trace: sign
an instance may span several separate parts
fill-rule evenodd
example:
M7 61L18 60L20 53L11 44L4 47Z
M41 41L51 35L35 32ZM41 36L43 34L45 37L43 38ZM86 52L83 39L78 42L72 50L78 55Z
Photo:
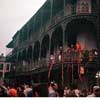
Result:
M91 13L92 6L90 5L92 5L91 0L78 0L77 2L76 13L79 14L85 14L83 13L87 14L85 13Z

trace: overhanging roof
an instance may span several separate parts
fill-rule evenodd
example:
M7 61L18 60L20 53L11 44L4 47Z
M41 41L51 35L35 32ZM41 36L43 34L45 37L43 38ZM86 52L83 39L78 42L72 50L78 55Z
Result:
M8 48L13 48L13 41L12 41L7 45L5 46Z

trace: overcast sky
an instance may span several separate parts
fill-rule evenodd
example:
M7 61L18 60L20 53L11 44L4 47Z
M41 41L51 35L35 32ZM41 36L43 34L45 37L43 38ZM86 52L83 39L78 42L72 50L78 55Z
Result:
M0 0L0 54L3 53L6 55L9 51L6 47L7 44L11 41L13 36L17 31L18 30L30 19L43 4L46 0Z

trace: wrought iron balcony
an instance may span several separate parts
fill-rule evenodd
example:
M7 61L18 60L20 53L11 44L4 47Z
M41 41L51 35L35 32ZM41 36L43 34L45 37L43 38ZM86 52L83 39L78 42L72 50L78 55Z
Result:
M79 63L79 61L82 65L82 63L86 65L87 63L88 61L88 63L92 62L96 62L96 63L100 64L100 51L98 50L85 50L79 51L72 49L74 50L69 49L71 50L63 51L62 56L63 62L64 64L71 63ZM32 60L30 63L26 63L24 66L22 63L17 64L16 67L16 74L21 73L23 73L31 71L37 69L37 70L41 68L48 68L50 63L50 56L46 57L48 58L43 58L38 61L33 62ZM54 64L56 64L54 65L61 64L61 61L59 61L59 52L58 54L56 50L56 53L54 53L55 60L54 58L55 62Z

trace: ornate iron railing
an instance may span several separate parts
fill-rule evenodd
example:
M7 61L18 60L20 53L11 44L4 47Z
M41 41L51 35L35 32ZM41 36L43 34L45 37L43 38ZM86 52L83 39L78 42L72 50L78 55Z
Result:
M80 63L84 63L87 64L87 62L94 62L94 61L98 63L100 63L100 51L98 50L83 50L79 51L72 49L74 50L71 49L66 51L63 51L62 55L63 61L63 63L73 63L71 62L75 63L74 62L78 63L80 60ZM30 63L25 63L27 64L23 66L23 64L21 63L17 65L16 70L17 74L18 73L24 72L33 71L31 70L40 68L44 67L42 68L47 67L45 68L49 67L50 61L50 56L46 57L48 58L43 58L38 61L33 62L32 60ZM62 63L59 61L59 56L60 54L56 52L55 54L54 52L55 61L55 65L58 64Z

